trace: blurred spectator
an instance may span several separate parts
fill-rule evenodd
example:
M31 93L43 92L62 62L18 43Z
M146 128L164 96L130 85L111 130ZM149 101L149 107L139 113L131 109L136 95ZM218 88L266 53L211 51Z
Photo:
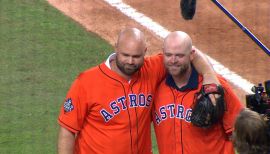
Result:
M233 142L236 149L239 154L270 154L270 144L269 125L269 121L268 119L268 123L266 123L267 119L266 120L257 113L248 109L243 109L245 110L241 111L236 120L235 127L235 129L233 133Z

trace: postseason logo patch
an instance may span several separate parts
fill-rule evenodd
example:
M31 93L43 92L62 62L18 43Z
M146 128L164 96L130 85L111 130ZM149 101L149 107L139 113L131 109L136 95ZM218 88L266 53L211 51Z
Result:
M65 112L69 112L73 110L74 108L73 103L72 105L72 100L73 99L69 98L65 101L64 106L64 110Z

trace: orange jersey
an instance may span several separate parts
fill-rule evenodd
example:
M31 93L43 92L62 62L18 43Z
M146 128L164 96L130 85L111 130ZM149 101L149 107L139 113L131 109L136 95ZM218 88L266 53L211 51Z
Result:
M159 152L161 154L230 154L234 153L233 145L228 139L228 134L232 132L235 119L237 115L243 107L241 103L223 78L219 77L221 83L225 92L226 110L222 121L207 129L200 128L193 125L191 123L190 117L192 113L192 106L195 93L200 91L202 84L202 77L193 69L187 85L178 89L172 78L169 74L163 82L162 82L157 91L155 96L152 115L155 129Z
M80 74L72 85L66 97L64 105L62 106L58 121L61 126L77 134L75 144L75 153L86 154L136 154L148 154L152 153L150 126L151 122L151 111L152 101L158 84L162 81L165 76L165 68L164 70L162 55L159 55L145 58L144 64L139 71L134 74L129 82L110 69L103 63Z

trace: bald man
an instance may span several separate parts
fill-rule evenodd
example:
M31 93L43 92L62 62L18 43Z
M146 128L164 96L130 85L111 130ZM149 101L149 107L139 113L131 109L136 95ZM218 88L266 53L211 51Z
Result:
M180 31L170 33L166 38L165 37L163 50L164 56L164 63L168 73L165 79L161 82L155 95L152 111L152 113L159 152L161 154L233 154L234 152L232 144L229 139L232 132L235 119L237 115L243 107L242 105L225 80L218 75L219 80L225 91L226 110L222 120L218 123L207 129L197 127L191 124L190 118L192 113L192 108L194 96L196 93L200 91L204 77L198 74L191 62L194 58L194 50L192 47L192 41L188 34Z
M62 107L58 120L60 126L58 144L58 153L62 154L73 153L91 154L95 153L102 154L148 154L152 153L150 126L151 120L151 114L152 100L155 94L156 88L165 76L165 70L162 55L158 55L150 57L144 58L146 51L146 45L144 35L141 31L135 28L126 28L120 32L115 48L115 52L109 56L107 60L101 64L95 67L89 69L80 74L73 83L67 95ZM204 82L217 82L215 77L210 75L214 73L210 66L199 51L196 57L194 53L194 66L209 79Z

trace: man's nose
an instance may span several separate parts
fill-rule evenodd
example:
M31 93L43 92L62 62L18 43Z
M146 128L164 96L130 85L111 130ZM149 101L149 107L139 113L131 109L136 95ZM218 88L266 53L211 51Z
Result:
M134 64L134 58L133 57L129 57L128 60L128 64Z
M176 61L176 57L175 56L171 56L170 60L172 64L173 62L173 65Z

